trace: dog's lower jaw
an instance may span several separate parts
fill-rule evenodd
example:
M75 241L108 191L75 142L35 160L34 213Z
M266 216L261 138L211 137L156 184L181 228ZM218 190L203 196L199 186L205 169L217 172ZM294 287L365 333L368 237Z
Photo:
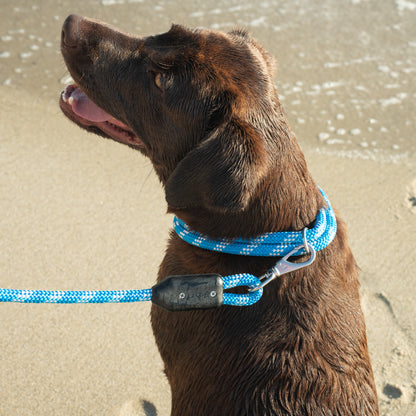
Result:
M88 119L88 111L81 112L75 109L77 102L75 96L77 91L81 91L75 83L67 86L61 94L60 101L60 107L63 112L69 119L73 121L81 127L87 130L122 143L139 150L145 150L144 144L127 125L112 117L96 105L81 92L78 95L82 94L80 101L90 103L90 106L94 111Z

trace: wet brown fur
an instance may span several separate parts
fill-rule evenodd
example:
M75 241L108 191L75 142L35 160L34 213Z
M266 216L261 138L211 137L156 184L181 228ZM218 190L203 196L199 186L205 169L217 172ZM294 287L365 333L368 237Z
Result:
M131 127L144 144L143 153L150 158L166 192L168 210L183 219L193 229L213 237L250 237L266 232L301 229L312 224L319 209L324 203L317 186L309 174L304 157L288 125L273 84L274 61L243 29L226 34L208 30L191 30L175 25L166 34L145 38L133 37L88 19L78 19L75 29L74 16L65 22L62 51L71 74L87 95L108 112ZM262 299L252 307L222 307L218 309L171 313L153 305L151 314L152 325L172 392L172 415L307 415L311 416L348 415L378 415L378 406L367 346L365 325L360 305L357 266L348 245L345 225L338 216L338 230L334 241L317 255L315 263L306 269L283 276L265 288ZM210 252L189 245L172 233L159 271L158 282L169 275L211 273L226 275L245 272L260 276L275 263L275 259L238 256Z

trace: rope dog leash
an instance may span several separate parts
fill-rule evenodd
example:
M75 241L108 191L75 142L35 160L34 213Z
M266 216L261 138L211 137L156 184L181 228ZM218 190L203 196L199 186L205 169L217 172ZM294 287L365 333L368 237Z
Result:
M257 256L283 256L272 269L259 278L253 275L245 273L232 275L223 277L217 274L170 276L150 289L134 290L98 291L71 291L0 289L0 302L73 304L78 303L125 303L147 301L151 301L155 304L170 311L213 308L223 305L238 306L249 306L257 302L261 297L265 286L278 276L309 266L315 259L316 252L326 247L336 235L337 227L335 214L325 193L320 189L327 204L327 208L321 208L318 214L313 228L295 232L289 232L267 233L249 240L241 239L229 239L212 240L201 234L193 231L180 219L174 217L174 228L177 234L185 241L198 247L214 251L240 255ZM299 263L293 263L288 260L292 256L299 256L304 254L310 254L309 260ZM248 287L248 293L238 294L223 291L241 286Z
M244 294L224 293L223 290L230 289L240 286L246 286L253 289L260 285L260 279L250 274L240 274L223 277L216 274L209 274L205 275L171 276L149 289L137 290L99 291L64 291L0 289L0 302L73 304L78 303L122 303L150 301L168 310L173 311L218 307L222 305L241 306L248 306L257 302L262 297L262 289Z

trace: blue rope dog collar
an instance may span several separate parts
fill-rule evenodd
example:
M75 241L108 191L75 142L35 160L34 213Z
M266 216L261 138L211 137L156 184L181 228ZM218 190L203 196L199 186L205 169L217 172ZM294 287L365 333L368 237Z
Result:
M237 255L258 256L284 256L289 252L300 246L302 247L291 255L301 256L307 253L304 242L306 237L308 245L313 247L315 251L321 250L327 246L332 241L336 234L337 226L335 215L331 205L325 193L320 189L328 207L320 209L313 228L304 231L284 232L266 233L251 239L224 239L212 240L208 237L192 230L179 218L175 217L173 223L175 232L185 241L190 244L208 250Z
M238 274L223 277L217 274L180 276L170 276L150 289L136 290L101 291L67 291L0 289L0 302L37 303L57 303L61 304L84 303L119 303L149 301L170 311L179 311L217 307L222 305L247 306L254 304L261 298L264 286L277 277L308 266L315 260L315 252L321 250L327 246L335 236L337 228L335 215L327 197L321 189L322 194L328 206L320 209L313 228L297 232L267 233L249 240L239 239L228 240L224 239L214 241L205 236L190 230L183 221L175 217L174 222L174 228L180 237L190 244L209 250L233 254L255 256L283 256L269 272L259 278L250 274ZM293 263L288 260L292 256L298 256L306 253L310 254L310 259L300 263ZM242 285L249 288L248 293L238 294L222 291Z

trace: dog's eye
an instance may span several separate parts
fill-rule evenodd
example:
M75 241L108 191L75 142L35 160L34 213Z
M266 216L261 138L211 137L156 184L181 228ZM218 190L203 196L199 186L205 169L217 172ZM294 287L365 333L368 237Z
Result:
M154 77L154 81L157 87L161 89L163 89L163 77L160 73L156 73Z

